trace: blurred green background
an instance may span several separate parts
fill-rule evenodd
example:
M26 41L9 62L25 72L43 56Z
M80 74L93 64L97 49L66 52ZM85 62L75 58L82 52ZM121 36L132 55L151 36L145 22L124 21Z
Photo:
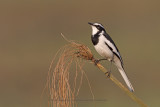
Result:
M0 3L0 74L0 107L40 107L40 97L45 85L47 73L51 60L58 49L67 43L61 36L60 33L62 33L69 39L75 40L85 44L90 48L97 58L101 58L94 49L90 39L91 33L91 27L86 23L91 22L98 22L103 24L110 35L115 42L119 49L123 58L126 71L135 89L135 94L151 107L160 107L160 67L159 69L160 60L159 56L160 52L160 1L156 0L95 0L97 1L89 0L48 0L44 1L36 0L1 0ZM94 105L102 107L110 106L111 107L138 107L138 105L134 102L123 92L120 89L104 76L104 74L91 64L88 64L84 69L86 72L91 84L95 99L105 99L108 101L94 103L92 102L78 102L79 106L89 107ZM81 98L92 98L92 97L85 79L80 92ZM120 75L117 71L115 67L113 67L113 72L117 77L120 80L124 83ZM48 103L44 100L42 106L46 107ZM108 68L109 62L102 62Z

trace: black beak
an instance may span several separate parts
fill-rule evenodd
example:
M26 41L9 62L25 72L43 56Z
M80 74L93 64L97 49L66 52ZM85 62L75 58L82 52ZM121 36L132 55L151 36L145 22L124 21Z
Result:
M88 24L93 26L93 23L88 22Z

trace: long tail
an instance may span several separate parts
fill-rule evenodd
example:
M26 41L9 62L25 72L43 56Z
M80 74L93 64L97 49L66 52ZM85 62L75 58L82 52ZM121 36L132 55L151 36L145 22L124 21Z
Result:
M131 92L135 91L134 90L134 89L126 74L124 70L119 68L120 69L118 69L124 80L128 87Z

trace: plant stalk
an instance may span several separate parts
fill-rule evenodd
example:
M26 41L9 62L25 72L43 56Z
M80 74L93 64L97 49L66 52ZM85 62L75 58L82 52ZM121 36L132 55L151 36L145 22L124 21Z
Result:
M149 107L141 101L137 96L132 93L134 92L131 92L119 81L111 74L109 74L109 77L108 74L110 72L106 71L108 70L106 69L99 63L97 63L96 66L103 72L104 72L107 77L111 80L124 91L127 95L141 107ZM94 60L91 61L94 62Z

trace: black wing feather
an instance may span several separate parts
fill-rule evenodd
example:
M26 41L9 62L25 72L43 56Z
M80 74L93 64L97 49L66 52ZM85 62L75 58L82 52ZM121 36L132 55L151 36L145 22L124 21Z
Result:
M120 57L120 53L114 42L110 36L105 32L103 35L104 35L106 39L110 41L114 46L119 54L119 55L115 52L113 50L107 43L105 43L114 54L120 59L120 60L123 68L123 61L121 55Z

